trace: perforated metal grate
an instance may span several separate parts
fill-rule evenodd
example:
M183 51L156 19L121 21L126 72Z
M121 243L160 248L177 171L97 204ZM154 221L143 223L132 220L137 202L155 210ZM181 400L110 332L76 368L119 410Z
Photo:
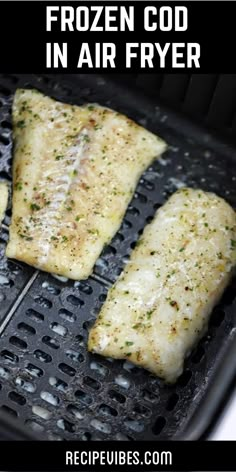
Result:
M5 261L4 252L10 218L10 211L6 216L0 240L0 407L21 420L36 431L44 431L50 439L159 439L172 438L184 431L186 425L206 394L230 334L235 326L235 280L231 284L218 307L214 310L208 332L187 361L185 370L175 386L165 386L163 382L143 370L132 366L127 362L107 359L87 353L86 346L88 330L106 297L107 289L119 274L145 224L150 221L156 210L177 187L188 185L214 191L225 198L236 208L235 158L228 148L220 144L216 145L207 134L186 125L150 102L129 93L101 77L69 76L0 76L0 178L10 179L11 169L11 121L10 114L12 95L16 87L36 87L45 93L61 100L74 103L97 102L123 112L166 139L170 147L164 158L154 164L142 177L119 232L105 250L95 266L94 273L87 281L63 283L47 274L13 261Z

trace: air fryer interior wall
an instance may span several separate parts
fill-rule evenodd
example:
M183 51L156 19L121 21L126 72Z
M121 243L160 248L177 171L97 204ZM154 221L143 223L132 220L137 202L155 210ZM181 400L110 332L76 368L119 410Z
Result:
M215 133L216 136L221 137L236 145L236 74L201 74L177 73L175 74L154 73L150 74L116 74L112 76L117 82L121 82L131 89L136 87L141 94L147 95L152 99L170 107L170 109L185 114L185 116Z

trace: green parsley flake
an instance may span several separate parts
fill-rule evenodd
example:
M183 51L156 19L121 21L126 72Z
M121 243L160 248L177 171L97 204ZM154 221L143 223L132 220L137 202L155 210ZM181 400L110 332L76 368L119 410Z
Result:
M34 203L31 203L30 207L32 211L39 211L40 210L40 206Z
M23 186L22 187L22 182L17 182L15 185L15 189L19 191L22 190Z
M16 125L17 127L21 129L25 127L25 120L21 120L17 122Z

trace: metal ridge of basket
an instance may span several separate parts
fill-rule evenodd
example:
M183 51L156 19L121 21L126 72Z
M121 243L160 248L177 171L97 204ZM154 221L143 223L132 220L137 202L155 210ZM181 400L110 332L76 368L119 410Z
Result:
M94 269L93 275L86 281L64 283L49 274L37 271L23 264L5 259L4 254L10 219L10 210L8 210L0 236L0 334L0 408L37 432L42 433L50 439L108 440L199 438L205 431L210 414L201 415L200 405L206 403L218 373L227 370L222 368L228 349L235 337L235 278L212 315L208 332L195 349L187 361L184 372L175 386L168 386L147 372L123 361L116 361L89 354L86 349L87 333L106 297L107 290L119 274L144 227L152 218L156 210L176 188L185 185L198 187L218 193L236 207L236 195L235 178L232 171L236 166L234 152L223 143L217 143L207 132L189 124L174 114L131 92L101 76L43 76L1 75L0 80L0 178L11 180L12 148L10 115L12 96L16 87L34 87L57 99L74 103L97 102L125 113L164 138L171 145L164 158L156 162L142 176L120 229L112 241L104 250ZM223 394L224 380L216 383L221 385L216 397L212 396L212 416ZM235 370L229 366L226 388Z

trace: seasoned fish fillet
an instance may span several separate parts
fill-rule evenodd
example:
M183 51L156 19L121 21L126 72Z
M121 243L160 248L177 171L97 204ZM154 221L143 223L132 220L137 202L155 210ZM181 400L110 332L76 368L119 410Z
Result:
M8 185L4 182L0 182L0 227L3 219L4 219L5 213L7 207L8 197Z
M220 298L231 276L236 260L236 219L234 210L222 199L211 193L186 188L177 191L157 213L152 223L147 226L125 269L114 286L110 289L107 299L89 336L88 349L101 355L117 358L126 358L132 362L147 369L168 382L174 382L182 372L184 359L206 330L211 311Z
M162 140L119 113L96 105L89 105L81 107L64 104L47 97L34 90L16 90L13 107L14 164L13 216L10 231L10 239L6 253L8 257L18 259L43 270L74 279L84 279L88 277L105 244L109 242L118 229L142 172L150 165L153 160L165 150L166 145Z

